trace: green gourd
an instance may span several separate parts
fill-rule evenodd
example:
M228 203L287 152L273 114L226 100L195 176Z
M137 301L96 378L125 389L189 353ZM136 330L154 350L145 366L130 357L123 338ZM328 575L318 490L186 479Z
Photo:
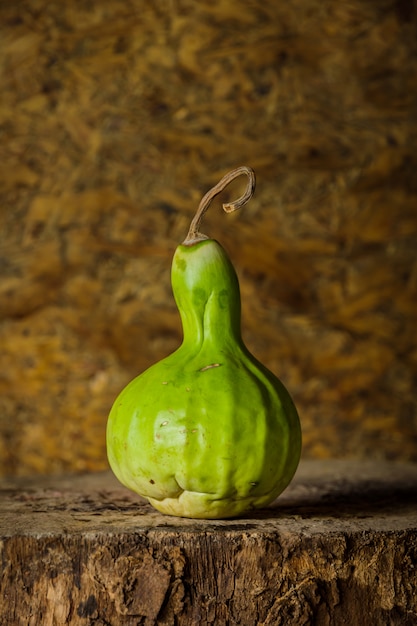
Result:
M230 518L269 504L288 486L298 465L301 451L301 434L298 414L289 394L281 382L249 352L242 339L240 325L241 308L238 278L229 257L217 241L210 239L199 232L200 222L212 199L240 174L248 176L248 187L239 200L222 206L227 213L239 208L252 197L255 185L254 173L250 168L240 167L223 177L219 183L203 197L186 239L175 251L172 266L172 288L183 326L183 342L178 349L131 381L116 399L109 415L107 429L107 447L110 466L121 483L145 498L160 512L176 516L195 518Z

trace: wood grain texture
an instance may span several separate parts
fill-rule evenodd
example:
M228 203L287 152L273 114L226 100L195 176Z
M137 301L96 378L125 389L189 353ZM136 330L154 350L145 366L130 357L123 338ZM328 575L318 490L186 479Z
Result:
M311 625L411 626L417 619L417 465L404 464L331 461L306 461L301 465L293 483L280 498L268 508L240 519L211 521L163 517L142 500L119 485L110 473L50 478L14 479L1 482L0 519L1 556L0 619L3 626L70 624L78 625L209 625Z
M348 457L417 460L417 335L417 263L415 251L417 232L417 8L414 0L350 1L344 4L325 0L258 1L212 0L99 1L22 0L0 4L0 475L102 470L107 468L104 435L106 416L117 393L134 376L179 346L181 331L169 284L171 254L184 237L201 196L229 170L244 163L256 169L258 183L254 199L237 215L223 216L218 207L240 190L239 181L211 209L205 222L205 231L222 242L236 266L242 287L244 336L255 355L283 379L299 407L304 433L304 454L311 458Z

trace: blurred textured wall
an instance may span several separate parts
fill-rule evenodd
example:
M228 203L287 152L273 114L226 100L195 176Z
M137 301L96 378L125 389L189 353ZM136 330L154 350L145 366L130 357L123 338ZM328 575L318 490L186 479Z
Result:
M220 0L156 0L152 2L104 0L19 0L0 3L0 365L0 471L3 475L106 469L105 426L108 412L117 393L135 375L177 347L182 335L170 288L170 265L175 246L183 240L201 196L229 170L244 163L254 168L258 177L255 198L237 214L226 216L216 201L207 215L204 229L229 251L241 280L244 337L251 350L284 381L297 403L303 427L305 456L417 460L417 252L417 6L413 0L291 0L287 2ZM243 178L222 195L222 202L242 192Z

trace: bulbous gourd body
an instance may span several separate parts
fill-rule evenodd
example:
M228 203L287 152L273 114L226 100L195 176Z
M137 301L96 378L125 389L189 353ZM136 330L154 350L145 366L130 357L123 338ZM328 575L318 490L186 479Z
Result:
M148 499L155 508L166 514L196 518L224 518L237 516L252 509L265 506L277 497L290 482L299 462L301 446L301 435L298 415L290 396L280 381L252 356L242 341L240 329L240 296L237 276L227 254L215 240L208 239L191 245L179 245L174 256L172 268L172 283L174 295L181 317L184 335L182 345L173 353L147 370L131 382L116 399L108 420L107 435L108 458L113 471L124 485Z

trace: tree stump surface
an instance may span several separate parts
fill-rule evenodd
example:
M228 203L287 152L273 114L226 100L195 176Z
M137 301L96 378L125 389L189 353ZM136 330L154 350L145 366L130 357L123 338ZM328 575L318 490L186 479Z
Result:
M54 477L14 478L0 482L0 545L1 555L0 622L3 626L93 625L97 626L178 625L304 625L417 625L417 465L383 462L303 461L290 487L268 508L231 520L192 520L160 515L139 497L123 488L110 472Z

